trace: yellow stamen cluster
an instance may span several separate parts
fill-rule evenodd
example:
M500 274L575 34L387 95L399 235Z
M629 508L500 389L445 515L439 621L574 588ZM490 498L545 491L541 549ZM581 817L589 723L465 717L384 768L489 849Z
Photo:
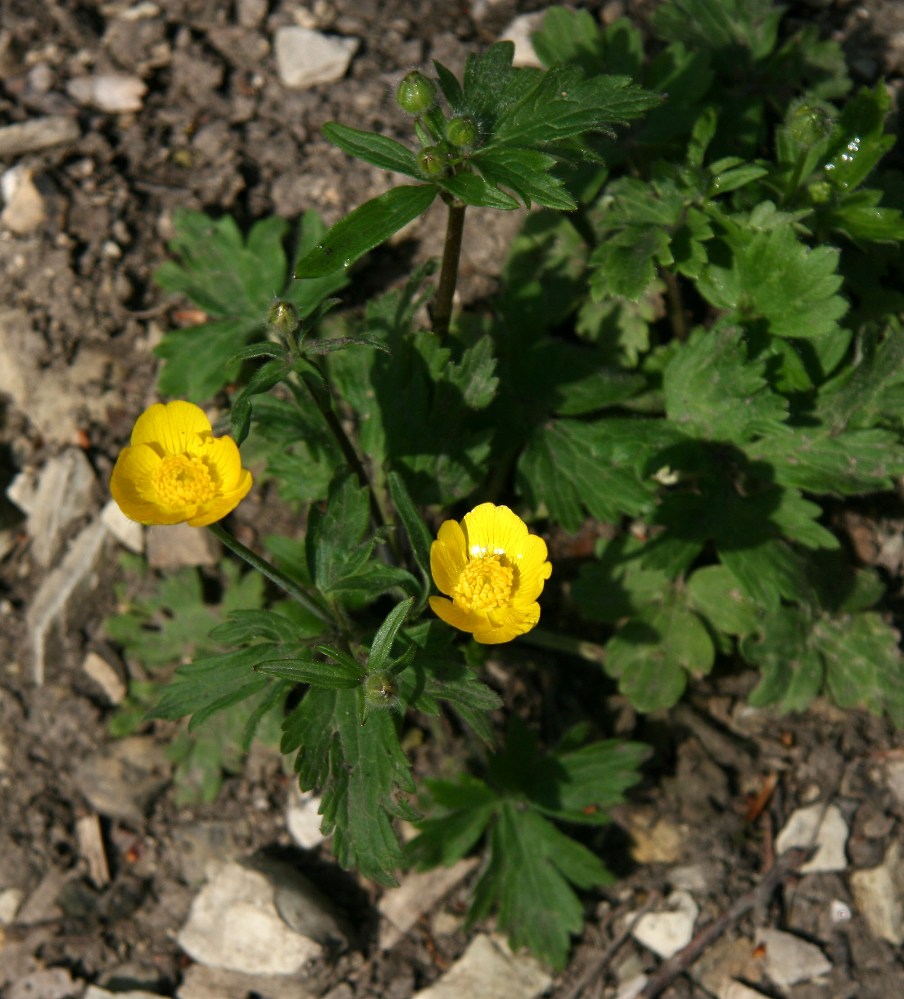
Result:
M510 599L513 585L514 571L512 567L501 563L504 556L494 555L487 555L469 561L460 574L452 593L453 598L458 605L466 610L483 611L504 606Z

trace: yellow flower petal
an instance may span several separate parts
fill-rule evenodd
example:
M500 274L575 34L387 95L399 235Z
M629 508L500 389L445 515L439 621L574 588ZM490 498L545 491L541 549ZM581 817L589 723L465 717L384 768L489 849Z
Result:
M491 503L483 503L465 515L462 524L467 543L468 555L507 553L511 559L520 554L522 544L528 535L528 530L523 521L506 506L497 506Z
M547 548L544 541L536 535L529 535L524 546L522 557L516 562L517 572L514 599L521 601L535 601L542 591L546 580L551 576L552 565L546 560Z
M184 401L152 405L137 419L132 435L132 444L120 453L111 476L111 493L126 516L143 524L170 524L187 522L193 526L204 526L222 518L238 505L251 488L252 474L242 467L239 449L231 438L213 438L209 420L200 408Z
M181 454L196 446L200 435L211 434L212 428L209 420L203 410L191 403L177 400L166 404L157 403L152 405L139 417L134 426L130 442L133 446L139 444L157 444L165 454Z
M467 548L464 534L458 521L448 520L441 525L436 540L431 546L430 556L431 572L438 589L443 593L450 594L467 562Z
M431 570L437 587L452 598L430 597L430 606L442 620L460 630L472 633L476 641L489 644L506 642L530 630L540 619L540 607L536 601L552 571L544 540L530 533L523 521L507 507L485 502L466 514L460 525L453 521L444 522L431 549Z
M524 607L510 607L499 611L493 612L489 615L488 626L474 632L474 640L483 644L497 644L507 642L520 635L529 631L538 623L540 616L540 608L538 603L532 603Z

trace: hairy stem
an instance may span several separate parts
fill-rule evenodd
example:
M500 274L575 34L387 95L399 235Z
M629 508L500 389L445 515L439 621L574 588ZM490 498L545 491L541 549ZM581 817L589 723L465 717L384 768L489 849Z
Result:
M605 649L598 644L538 628L536 628L520 637L522 641L536 647L569 654L597 664L603 663L605 655Z
M448 206L447 225L441 271L432 313L433 330L440 336L445 336L449 331L454 293L456 288L465 216L465 206L453 203Z
M324 608L316 597L310 594L296 581L286 575L270 563L245 546L225 530L220 523L214 523L208 526L211 532L224 546L278 586L307 610L324 623L334 627L336 623L328 610Z

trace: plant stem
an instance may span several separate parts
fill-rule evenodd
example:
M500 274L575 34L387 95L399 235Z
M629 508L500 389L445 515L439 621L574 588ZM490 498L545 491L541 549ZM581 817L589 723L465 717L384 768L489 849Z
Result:
M593 663L600 664L605 660L605 649L601 645L542 629L534 629L521 637L521 640L536 647L561 652L572 655Z
M375 526L379 528L394 523L388 514L352 442L349 438L333 408L331 400L323 386L312 377L302 375L302 379L338 445L345 459L357 478L361 486L368 490L372 518ZM401 558L394 532L390 534L389 542L397 561Z
M454 293L456 288L465 216L465 206L450 202L448 208L447 225L440 277L432 312L433 330L440 336L445 336L449 330Z
M252 567L274 583L311 613L324 623L334 627L336 623L333 618L317 599L306 592L302 586L279 570L269 562L256 554L236 539L223 528L219 522L208 525L211 532L222 544Z

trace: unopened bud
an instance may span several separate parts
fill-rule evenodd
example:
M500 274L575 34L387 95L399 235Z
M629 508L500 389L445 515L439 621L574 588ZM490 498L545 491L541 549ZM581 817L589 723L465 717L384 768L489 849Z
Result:
M431 80L418 71L414 70L405 75L397 88L396 99L400 108L408 113L418 115L427 112L434 104L436 93L436 86Z
M451 144L458 148L471 148L476 144L478 137L478 129L474 120L466 116L459 116L450 120L446 127L446 137Z
M430 179L441 177L446 173L448 165L448 149L442 145L434 145L422 148L418 154L417 159L418 168L423 177Z
M833 127L833 121L829 109L825 106L817 103L803 102L792 108L787 117L785 126L789 135L798 143L805 147L810 147L828 137Z
M292 336L299 327L299 318L297 310L292 303L284 300L278 300L271 305L267 317L268 329L284 340Z
M364 683L364 697L366 705L370 708L393 708L399 703L398 696L398 688L396 679L391 673L384 671L378 671L367 676Z

